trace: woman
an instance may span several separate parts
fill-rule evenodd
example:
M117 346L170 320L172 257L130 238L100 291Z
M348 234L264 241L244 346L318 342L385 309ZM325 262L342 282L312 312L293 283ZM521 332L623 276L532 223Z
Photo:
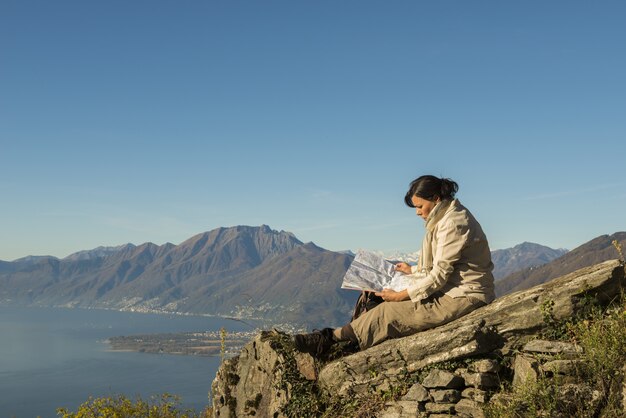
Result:
M405 263L396 263L396 270L413 277L415 283L399 293L388 288L375 294L385 301L374 308L362 314L345 326L335 329L327 328L307 334L294 335L295 346L300 351L323 357L334 343L341 341L350 341L358 344L362 350L390 338L402 337L447 323L491 302L495 297L492 270L491 254L486 237L480 225L469 211L454 197L458 189L457 183L449 179L426 175L413 180L405 197L405 203L416 210L416 214L425 220L426 235L423 240L421 254L417 266L411 266Z

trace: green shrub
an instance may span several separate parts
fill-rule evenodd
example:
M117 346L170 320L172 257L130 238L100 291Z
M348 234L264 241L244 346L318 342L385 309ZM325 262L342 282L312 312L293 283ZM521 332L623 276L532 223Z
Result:
M65 408L57 408L57 415L62 418L207 418L212 415L209 408L198 414L190 410L183 411L179 409L179 405L180 401L179 397L167 394L164 394L159 397L153 397L151 403L138 398L133 401L122 395L117 395L109 397L97 398L90 398L78 408L76 412L69 411Z
M621 403L622 391L622 382L624 378L623 368L626 363L626 299L623 294L619 301L608 307L603 309L591 302L587 304L587 311L583 318L573 318L568 321L553 321L552 304L547 303L542 307L547 330L541 335L545 338L551 337L572 342L582 348L581 365L576 371L574 378L577 382L584 383L601 394L599 405L590 405L582 400L566 405L559 399L559 387L561 383L558 378L540 375L536 382L529 382L514 388L504 390L489 403L484 410L489 418L511 417L515 418L545 416L562 416L615 418L625 416Z
M579 322L572 327L573 338L583 349L582 359L584 365L579 372L579 377L592 385L603 394L603 417L623 416L623 410L620 406L622 394L623 367L626 363L626 304L622 304L608 310L603 317L598 317L593 320Z

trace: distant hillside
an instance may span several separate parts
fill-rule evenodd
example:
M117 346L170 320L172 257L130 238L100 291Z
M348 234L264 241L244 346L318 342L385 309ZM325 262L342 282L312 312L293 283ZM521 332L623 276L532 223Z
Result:
M101 246L91 250L86 250L77 252L70 255L64 258L63 260L70 260L74 261L83 260L89 260L97 258L104 257L111 255L117 252L125 250L129 248L134 248L136 247L132 244L119 245L121 246L107 247Z
M553 249L546 246L528 242L524 242L511 248L492 251L492 260L495 266L493 272L495 279L498 280L526 268L541 266L565 254L569 250L563 249Z
M580 246L545 265L538 267L531 267L512 274L497 282L496 283L496 295L499 296L520 290L526 289L572 272L583 267L590 266L607 260L619 258L618 254L612 243L613 239L621 243L622 248L626 249L626 232L618 232L611 235L603 235L592 240Z
M349 255L336 253L300 241L292 233L275 231L267 227L236 226L229 228L220 228L194 236L178 245L147 243L137 246L131 244L79 252L63 259L52 257L34 257L0 263L0 302L24 305L105 308L121 310L155 311L221 315L245 318L261 318L270 321L314 325L342 323L348 317L358 293L339 289L342 278L352 259Z
M359 292L340 289L341 281L353 258L353 254L328 251L311 243L304 244L289 232L272 230L267 226L237 226L217 229L196 235L178 245L145 243L137 246L130 244L114 247L103 247L75 253L63 259L47 256L29 256L10 262L0 261L0 303L35 306L55 306L201 314L263 319L275 324L284 323L314 327L343 324L349 316ZM496 290L499 295L515 290L527 288L586 266L618 256L610 241L618 238L626 249L626 231L609 236L602 236L540 267L525 268L496 283ZM497 268L514 268L536 265L561 251L530 243L523 243L511 249L494 251L494 262ZM408 261L415 261L416 253L405 256Z
M494 264L494 268L493 272L496 280L500 279L508 275L529 267L534 267L545 264L561 256L567 252L566 248L556 250L542 245L526 242L511 248L496 250L491 252L492 260ZM417 264L419 259L420 251L410 253L404 253L400 252L380 254L389 260L402 261L412 264Z

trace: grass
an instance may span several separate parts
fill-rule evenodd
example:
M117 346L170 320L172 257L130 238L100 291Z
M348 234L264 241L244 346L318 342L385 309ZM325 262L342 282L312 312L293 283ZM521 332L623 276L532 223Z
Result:
M536 381L531 381L514 388L506 388L485 407L486 415L491 418L559 417L588 417L615 418L625 416L622 404L622 383L624 379L624 367L626 363L626 299L622 293L620 299L605 309L589 302L585 317L579 317L566 321L554 321L550 314L552 305L548 304L544 307L544 319L547 325L543 336L569 341L582 348L581 360L572 377L575 384L583 385L581 391L572 393L576 388L560 378L541 373ZM568 391L570 400L566 400Z

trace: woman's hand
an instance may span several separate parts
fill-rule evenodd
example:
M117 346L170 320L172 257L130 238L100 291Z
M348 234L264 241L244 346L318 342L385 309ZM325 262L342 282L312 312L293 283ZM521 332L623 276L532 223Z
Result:
M409 264L402 262L400 262L395 265L395 270L400 272L404 274L411 274L412 272L411 267Z
M384 301L389 302L397 302L401 301L408 300L410 299L407 289L399 292L389 289L385 289L380 292L376 292L375 295L381 297Z

